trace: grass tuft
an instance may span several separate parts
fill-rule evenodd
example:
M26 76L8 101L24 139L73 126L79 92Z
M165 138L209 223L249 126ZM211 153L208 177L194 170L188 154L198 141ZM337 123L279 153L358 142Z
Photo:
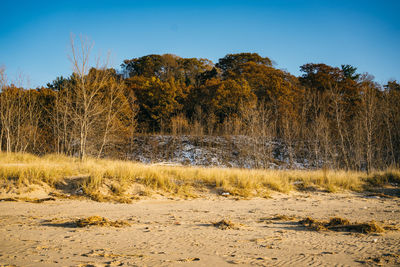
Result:
M368 176L366 180L369 185L374 186L382 186L390 184L396 185L400 185L400 170L388 170L390 171L380 172L374 173L369 176Z
M323 231L330 230L335 231L354 232L367 234L372 233L381 233L385 231L383 227L378 224L374 221L369 222L365 223L351 223L349 220L338 217L332 218L328 221L319 221L308 217L299 221L299 225L300 224L304 226L311 230L319 231Z
M232 229L238 229L238 227L234 223L229 220L224 219L222 220L221 221L212 223L213 225L214 226L219 229L223 230Z
M77 227L97 226L105 226L118 227L129 226L131 225L127 222L119 220L115 221L111 221L106 218L99 216L92 216L85 218L76 220L75 223Z

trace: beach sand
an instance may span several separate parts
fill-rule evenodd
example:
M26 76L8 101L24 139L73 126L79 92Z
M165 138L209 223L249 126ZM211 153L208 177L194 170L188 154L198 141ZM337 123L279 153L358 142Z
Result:
M305 193L295 192L290 194L273 194L271 199L256 198L248 200L239 200L217 196L213 196L190 200L186 200L163 197L135 201L131 204L102 203L86 200L57 199L40 203L14 202L4 201L0 202L0 265L33 266L229 266L233 265L244 266L252 265L265 266L348 266L377 265L398 266L400 262L400 231L392 230L381 233L364 234L360 233L310 230L298 223L299 220L308 216L320 220L327 220L336 216L348 219L352 222L366 222L374 220L382 224L398 227L400 223L400 198L369 197L353 193L333 194L321 192ZM123 227L99 226L76 227L75 220L95 215L102 216L112 221L121 220L129 224ZM223 230L212 224L225 219L231 221L234 225L233 229ZM267 220L277 215L295 216L295 220Z

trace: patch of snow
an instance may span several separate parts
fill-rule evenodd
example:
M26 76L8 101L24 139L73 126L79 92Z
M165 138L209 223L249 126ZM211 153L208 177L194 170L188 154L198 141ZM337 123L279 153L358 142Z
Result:
M319 161L311 161L305 158L300 159L293 156L291 161L289 155L289 150L286 145L278 140L265 140L244 136L232 136L228 137L218 136L171 136L157 135L155 136L137 136L135 142L136 146L130 155L130 159L145 163L150 163L176 165L207 166L246 168L258 168L281 169L308 169L323 166L323 162Z

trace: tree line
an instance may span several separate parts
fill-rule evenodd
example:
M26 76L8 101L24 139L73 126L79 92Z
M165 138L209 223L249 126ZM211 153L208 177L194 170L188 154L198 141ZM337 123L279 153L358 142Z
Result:
M291 160L298 156L304 158L318 167L365 170L380 169L398 165L400 161L400 83L391 80L383 86L375 82L371 75L357 73L357 69L350 65L335 67L324 64L309 63L299 67L303 75L296 77L288 72L274 67L270 59L254 53L229 54L214 63L209 59L183 58L172 54L148 55L123 61L120 71L102 66L89 67L90 43L83 42L78 50L72 41L71 61L73 65L73 73L68 77L58 77L44 87L33 89L22 88L7 82L4 68L0 70L0 149L7 152L60 153L84 158L88 155L99 157L108 156L121 157L131 153L135 135L147 134L247 136L260 149L265 149L265 153L271 153L267 148L268 142L279 141L286 145Z

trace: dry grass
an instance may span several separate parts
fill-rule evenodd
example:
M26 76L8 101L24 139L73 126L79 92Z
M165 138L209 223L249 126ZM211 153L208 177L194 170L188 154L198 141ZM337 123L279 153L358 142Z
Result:
M77 227L97 226L102 226L117 227L130 226L130 224L124 221L119 220L115 221L111 221L106 218L99 216L92 216L85 218L76 220L75 223Z
M28 154L10 153L12 154L0 153L0 182L3 187L11 182L15 186L45 183L54 188L59 184L72 177L78 177L80 182L76 187L80 188L85 195L99 201L113 199L129 202L130 196L126 197L128 188L134 183L143 185L147 195L151 195L151 191L175 195L186 198L195 198L199 192L214 189L218 191L228 192L230 196L247 197L259 196L266 197L272 191L287 193L293 190L305 190L309 188L331 192L335 192L344 190L361 191L372 185L394 184L400 181L400 170L391 170L387 172L378 172L368 175L362 172L325 170L259 170L193 167L149 165L132 162L116 160L95 159L89 158L84 161L75 158L58 155L48 155L41 157Z
M400 185L400 171L395 169L390 169L388 170L374 173L369 176L366 181L369 185L374 186L382 186L390 184L393 185Z
M329 221L323 220L317 220L310 217L305 218L300 220L297 223L311 230L318 231L327 231L350 232L367 234L372 233L381 233L386 231L397 231L398 229L396 225L388 225L383 223L379 224L377 222L373 221L361 223L356 222L352 223L347 219L339 217L332 217ZM269 218L261 218L258 222L274 223L274 221L292 221L297 218L294 216L281 215L277 215Z
M361 260L357 261L357 262L369 265L370 266L400 266L400 254L392 253L384 253L384 254L377 256L373 257L369 257L365 260Z
M35 198L17 197L14 197L10 198L2 198L1 197L0 202L6 201L7 202L20 202L20 201L24 202L37 203L41 203L47 201L53 201L57 200L53 197L41 198Z
M350 223L350 221L339 217L332 218L328 221L319 221L308 217L298 222L309 229L319 231L328 230L337 231L354 232L367 234L372 233L380 233L385 231L384 228L374 221L369 222L365 223Z
M221 221L212 223L212 225L219 229L223 230L232 229L238 229L238 226L229 220L224 219L222 220Z

